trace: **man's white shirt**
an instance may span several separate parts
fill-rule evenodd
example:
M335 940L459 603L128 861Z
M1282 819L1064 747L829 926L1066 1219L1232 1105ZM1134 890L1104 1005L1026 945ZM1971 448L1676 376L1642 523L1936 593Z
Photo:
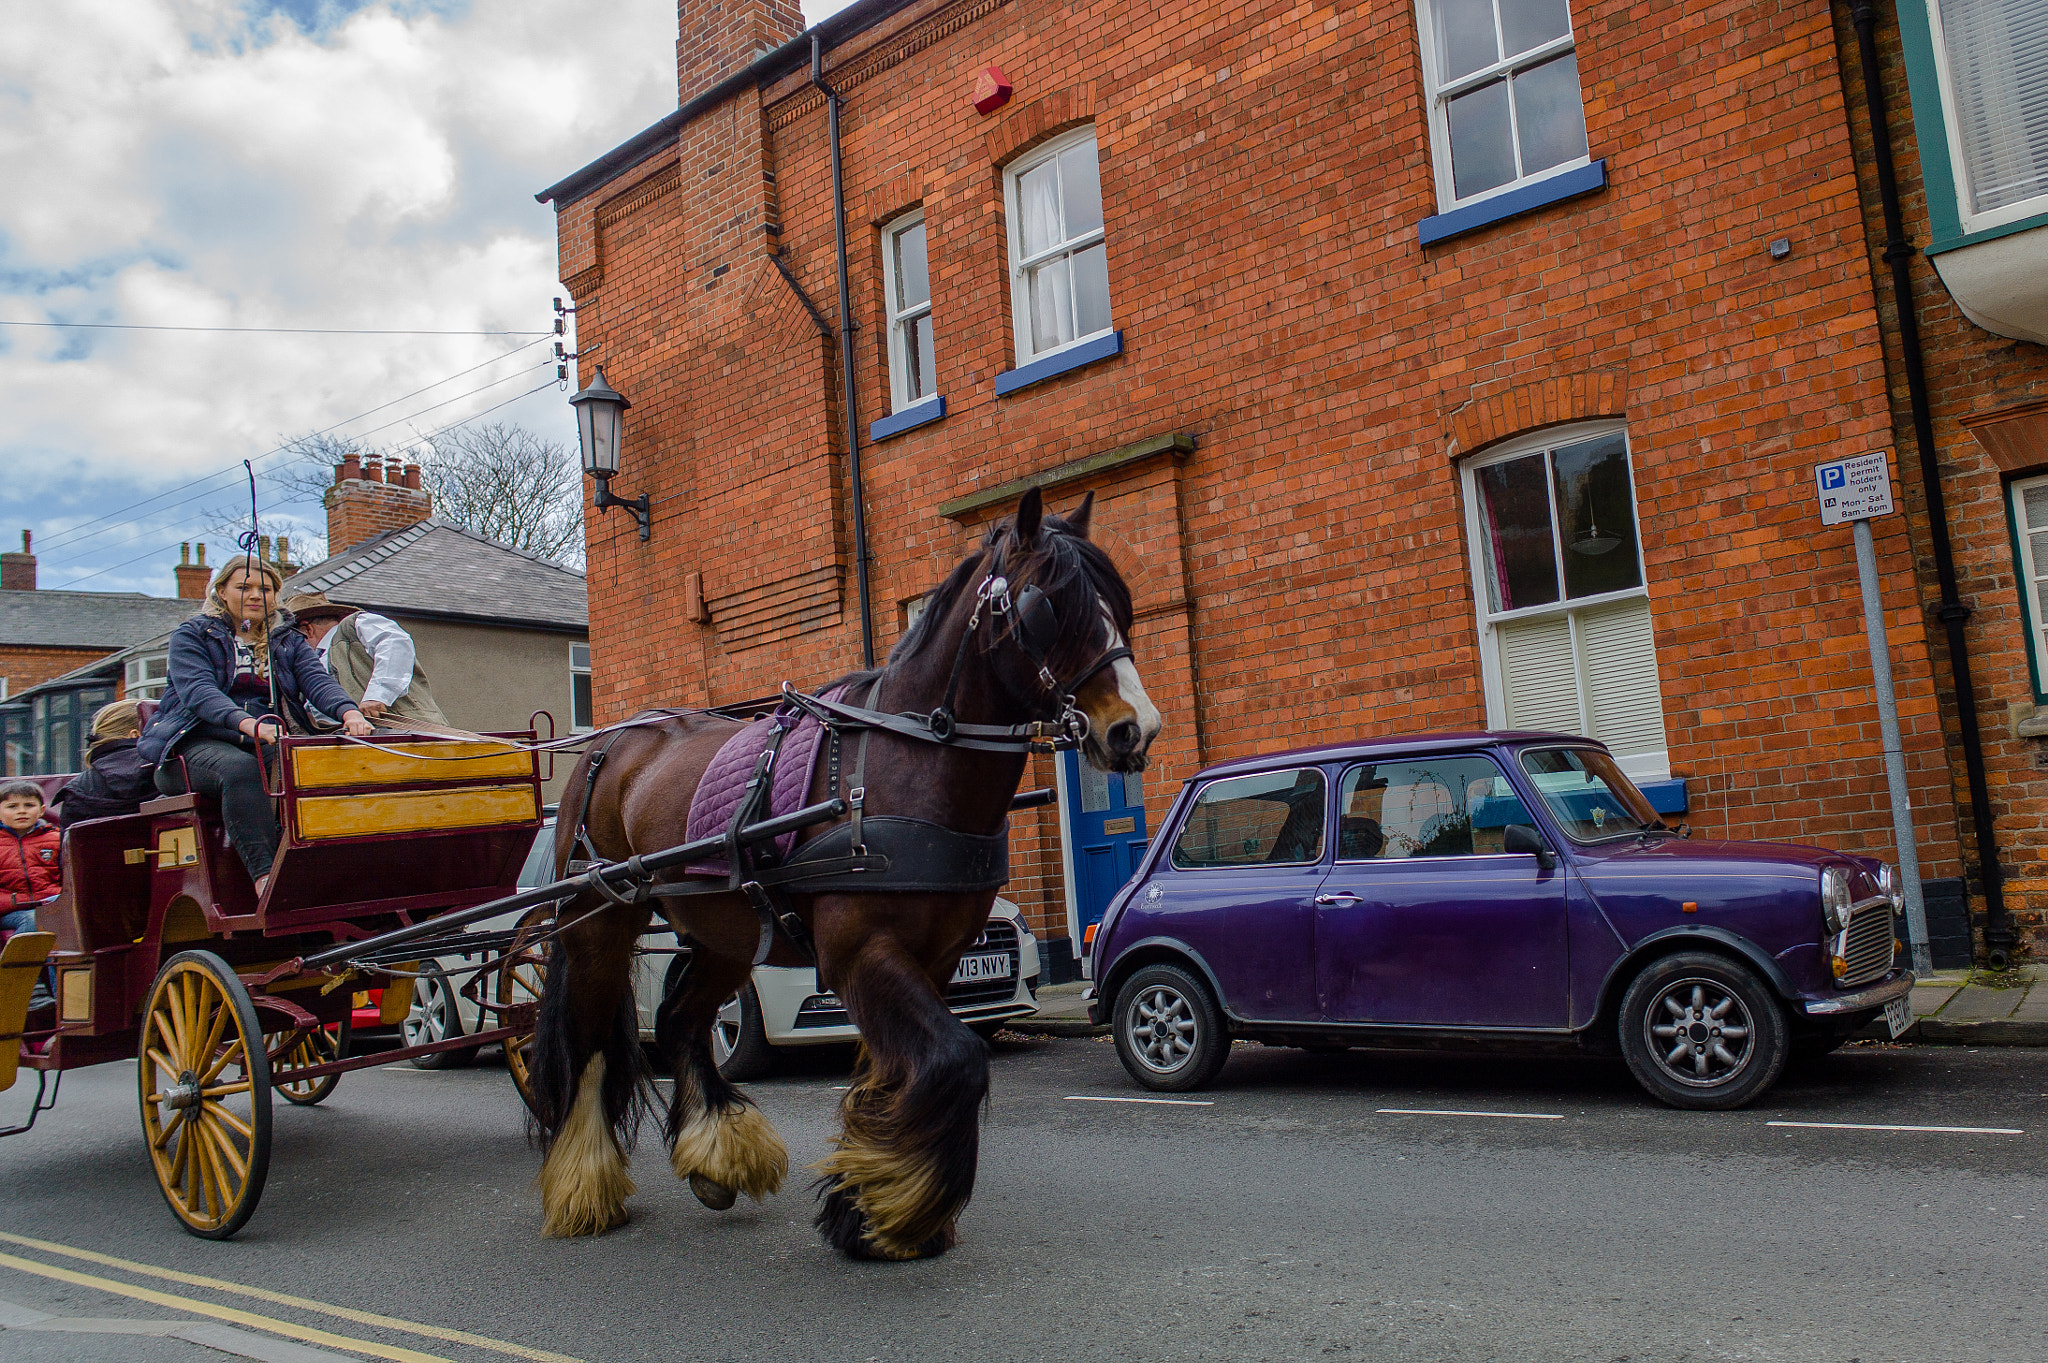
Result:
M357 611L350 617L355 623L357 637L372 654L373 674L360 700L389 706L410 687L416 660L416 649L409 635L392 620L366 611ZM336 630L329 630L319 643L318 650L323 666L328 664L330 646L336 636Z

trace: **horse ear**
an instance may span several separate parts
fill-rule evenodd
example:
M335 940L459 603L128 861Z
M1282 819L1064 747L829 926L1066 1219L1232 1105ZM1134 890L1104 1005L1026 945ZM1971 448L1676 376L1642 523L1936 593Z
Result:
M1015 534L1020 545L1028 545L1035 541L1043 516L1043 504L1041 491L1034 486L1022 496L1015 519Z
M1085 494L1077 507L1064 518L1072 533L1083 539L1088 538L1095 494L1092 490Z

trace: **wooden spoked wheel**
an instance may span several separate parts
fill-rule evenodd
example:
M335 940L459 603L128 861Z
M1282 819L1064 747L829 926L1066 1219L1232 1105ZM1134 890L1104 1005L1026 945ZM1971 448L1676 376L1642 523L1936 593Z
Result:
M190 1233L209 1239L227 1239L242 1227L259 1201L267 1173L271 1137L270 1068L253 1002L231 968L214 953L188 950L166 963L152 986L142 1018L138 1079L142 1125L159 1186L170 1209Z
M545 982L547 944L534 947L522 946L503 955L493 983L493 1000L500 1010L495 1026L524 1025L524 1033L507 1038L503 1044L507 1066L517 1090L530 1111L537 1111L530 1084L528 1050ZM528 914L521 922L520 929L536 931L552 917L552 910L544 907Z
M333 1073L310 1079L294 1078L293 1071L337 1060L346 1054L349 1024L345 1021L307 1031L284 1054L276 1056L271 1063L273 1085L280 1096L297 1105L311 1106L319 1103L333 1091L341 1075ZM277 1032L264 1035L264 1045L272 1052L290 1040L292 1032Z

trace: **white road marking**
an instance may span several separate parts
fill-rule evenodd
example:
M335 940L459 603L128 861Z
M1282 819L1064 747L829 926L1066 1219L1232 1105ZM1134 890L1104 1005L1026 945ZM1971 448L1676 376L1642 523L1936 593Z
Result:
M1106 1096L1066 1095L1065 1101L1103 1102L1110 1103L1198 1106L1214 1106L1213 1100L1193 1100Z
M1766 1125L1775 1127L1960 1134L2024 1134L2024 1129L1956 1126L1876 1124L1785 1121L1769 1121Z
M1563 1114L1549 1114L1470 1110L1400 1109L1385 1108L1375 1110L1380 1114L1403 1115L1433 1115L1463 1117L1489 1117L1536 1120L1563 1120Z

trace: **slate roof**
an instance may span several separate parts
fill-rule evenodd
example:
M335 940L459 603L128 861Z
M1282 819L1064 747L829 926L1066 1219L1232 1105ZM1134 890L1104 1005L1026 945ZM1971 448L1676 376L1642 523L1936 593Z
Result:
M151 597L138 593L106 593L54 590L0 590L0 646L101 648L112 652L167 633L199 610L203 602L188 599Z
M321 591L337 602L392 615L475 621L587 632L588 622L585 575L438 518L380 536L303 570L287 581L286 595L299 590Z

